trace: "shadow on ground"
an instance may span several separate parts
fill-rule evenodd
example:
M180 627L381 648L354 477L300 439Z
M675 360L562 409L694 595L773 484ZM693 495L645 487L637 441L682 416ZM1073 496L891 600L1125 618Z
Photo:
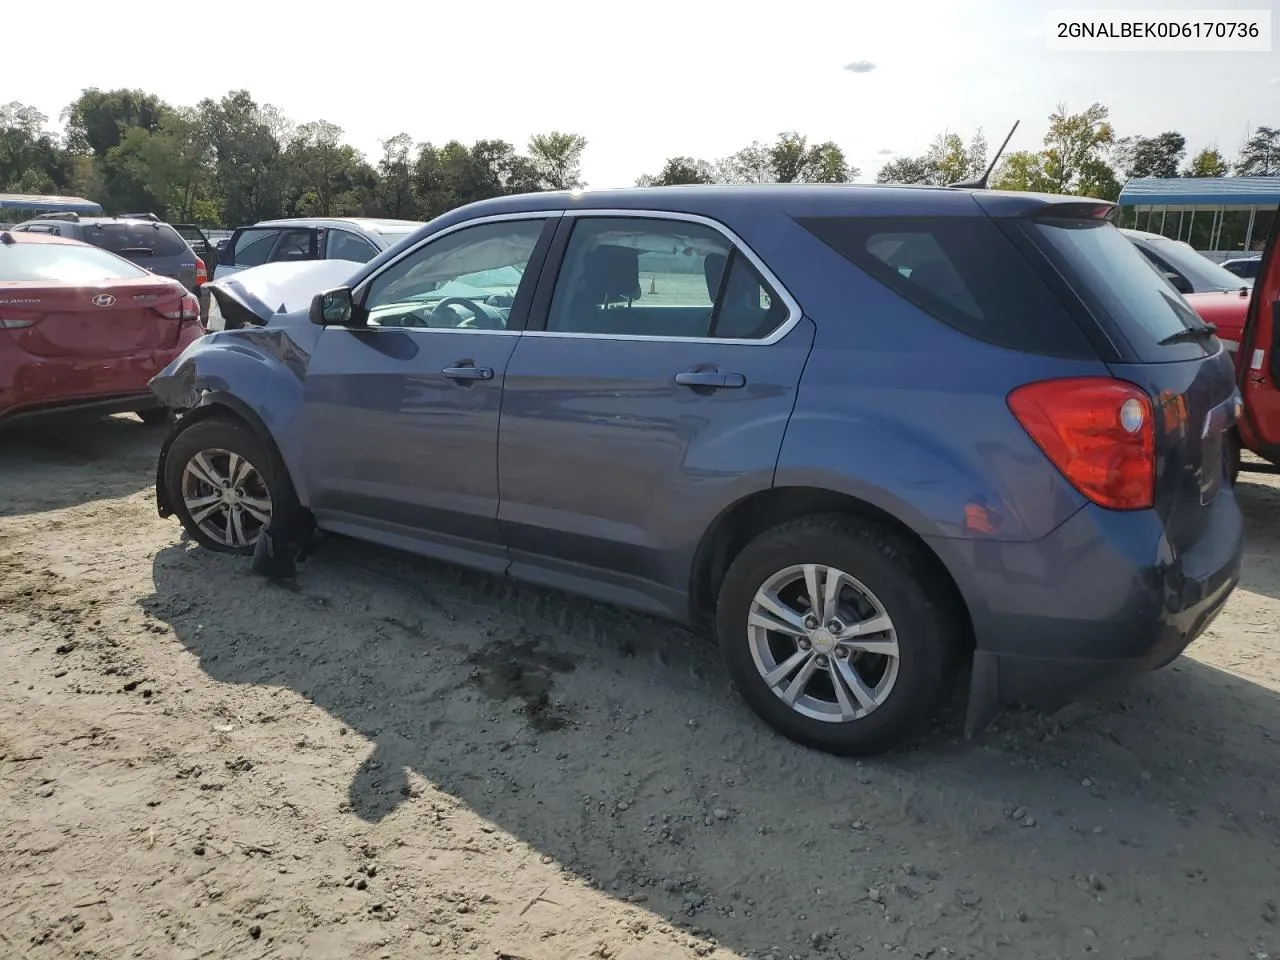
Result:
M1247 473L1242 474L1236 488L1237 499L1244 514L1248 556L1240 586L1255 593L1280 599L1280 487L1255 480Z
M56 510L98 500L132 495L152 483L156 459L166 428L146 425L132 415L123 415L97 419L54 418L0 426L0 517ZM57 471L57 482L50 484L50 470Z
M1227 902L1204 894L1204 877L1254 877L1259 899L1274 880L1280 839L1275 771L1280 765L1280 699L1268 690L1188 659L1138 682L1119 700L1075 706L1067 716L1008 715L979 743L965 743L947 723L912 752L863 763L827 757L787 743L765 730L731 692L711 645L671 625L337 539L324 545L289 590L250 577L244 562L175 546L157 554L148 612L169 622L209 676L221 682L294 690L374 745L345 797L352 814L370 822L416 814L418 776L459 799L487 820L615 896L643 897L649 909L686 928L700 928L731 949L757 956L787 942L820 949L830 932L869 925L908 956L937 947L941 931L976 926L983 910L1030 919L1023 955L1081 941L1082 931L1114 928L1118 909L1137 911L1143 919L1128 938L1132 956L1181 955L1187 930L1258 930L1261 902ZM813 890L809 911L797 915L773 906L770 889ZM1256 524L1275 493L1246 490L1241 498ZM979 876L988 899L973 897Z

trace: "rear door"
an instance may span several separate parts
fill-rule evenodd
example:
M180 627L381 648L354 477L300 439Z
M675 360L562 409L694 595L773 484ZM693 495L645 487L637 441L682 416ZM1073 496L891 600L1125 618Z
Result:
M1243 446L1280 465L1280 210L1272 220L1272 228L1255 281L1240 350L1238 377L1239 389L1244 401L1244 412L1240 429Z
M280 227L250 227L236 230L228 241L223 253L219 258L217 276L222 279L248 268L261 265L268 262L282 232Z
M770 483L814 330L779 284L721 228L699 218L652 214L592 214L566 214L556 244L565 249L557 269L544 272L531 319L506 371L498 454L501 500L498 518L512 557L511 575L671 614L683 615L693 550L710 520L731 502Z

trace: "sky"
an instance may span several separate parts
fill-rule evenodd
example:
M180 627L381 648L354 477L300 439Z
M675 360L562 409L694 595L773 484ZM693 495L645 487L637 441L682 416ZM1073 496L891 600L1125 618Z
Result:
M1108 106L1118 135L1182 131L1192 152L1215 143L1231 160L1252 125L1280 126L1280 40L1270 53L1086 53L1049 51L1046 39L1049 12L1090 9L1269 9L1280 33L1280 0L1125 0L1123 4L1061 0L756 0L654 0L638 5L568 0L458 2L387 0L302 5L271 0L225 0L202 5L136 0L125 6L65 0L56 7L13 1L5 11L5 79L0 98L37 106L57 129L59 112L85 88L141 87L179 106L242 87L298 122L325 119L343 128L346 140L376 161L382 140L403 131L419 141L505 139L522 148L532 133L558 129L584 134L583 175L591 187L627 186L674 154L714 160L788 129L839 144L866 181L892 156L921 153L944 128L967 138L981 126L994 149L1016 119L1022 122L1008 150L1037 148L1057 103L1080 111L1096 100ZM70 40L46 40L54 16Z

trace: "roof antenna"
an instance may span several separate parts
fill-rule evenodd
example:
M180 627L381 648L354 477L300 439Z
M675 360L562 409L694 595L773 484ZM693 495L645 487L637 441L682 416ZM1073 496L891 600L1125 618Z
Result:
M955 182L947 185L952 188L969 189L987 189L989 178L1018 126L1021 121L1015 121L1009 133L995 154L986 170L980 178L973 180Z

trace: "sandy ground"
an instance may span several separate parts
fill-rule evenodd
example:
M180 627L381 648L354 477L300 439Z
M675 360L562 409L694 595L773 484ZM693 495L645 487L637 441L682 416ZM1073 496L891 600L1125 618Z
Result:
M981 742L965 743L950 717L915 750L873 762L842 761L800 749L767 732L734 696L709 644L669 625L340 540L325 543L290 590L252 578L244 561L195 550L154 513L151 485L160 432L124 416L84 427L28 430L0 439L0 957L353 958L479 957L530 960L719 957L1280 958L1280 484L1247 478L1239 492L1251 532L1245 581L1211 631L1172 667L1139 681L1117 699L1073 705L1064 715L1006 714Z

